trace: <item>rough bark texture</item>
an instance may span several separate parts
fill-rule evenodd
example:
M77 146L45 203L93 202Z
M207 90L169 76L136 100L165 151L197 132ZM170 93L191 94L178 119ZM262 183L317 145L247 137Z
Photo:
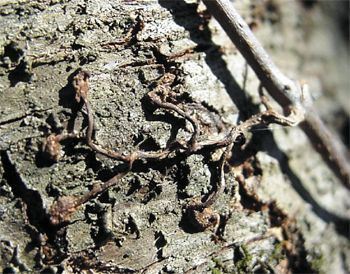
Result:
M97 181L106 181L120 169L121 163L96 154L83 142L71 140L62 143L63 153L57 163L47 163L40 152L44 138L52 133L59 133L64 129L83 131L86 125L84 111L77 109L71 82L75 71L81 67L91 73L89 99L95 114L95 139L101 146L131 152L138 146L147 151L165 147L170 138L188 138L191 128L181 117L166 111L151 112L144 99L155 81L166 72L173 71L177 78L177 90L202 104L212 115L211 120L222 118L226 124L233 125L259 111L258 80L219 26L196 1L79 1L1 1L0 6L0 52L1 56L0 79L0 271L7 273L19 272L70 273L92 270L96 273L181 273L186 271L196 273L297 272L350 273L349 235L350 201L348 192L323 162L300 129L272 126L272 130L255 131L249 136L244 149L234 149L225 173L226 189L212 208L222 217L217 235L209 229L199 233L190 225L191 221L184 213L184 206L193 198L208 195L214 186L216 173L213 161L217 156L206 153L188 156L182 155L161 161L137 162L132 171L115 186L78 209L69 222L59 226L50 225L48 211L56 197L85 194ZM349 145L348 60L348 33L341 33L341 24L348 25L346 1L335 4L313 1L237 1L236 5L274 60L287 75L308 82L320 113L334 131Z

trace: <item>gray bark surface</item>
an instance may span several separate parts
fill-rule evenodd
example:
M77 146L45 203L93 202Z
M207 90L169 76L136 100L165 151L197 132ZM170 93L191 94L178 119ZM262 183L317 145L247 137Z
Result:
M175 113L159 110L152 113L144 98L156 82L166 71L177 75L176 91L198 102L211 114L210 122L222 120L229 127L261 110L257 78L220 27L197 1L89 1L19 1L1 0L0 6L0 127L0 271L4 273L40 272L45 273L219 273L350 273L349 234L350 204L349 193L328 168L299 128L283 128L273 124L270 129L252 132L247 138L245 149L234 148L230 165L225 168L226 189L212 208L221 218L218 235L211 229L197 232L184 212L185 207L193 198L206 196L213 190L217 174L213 163L219 156L205 152L191 156L182 155L159 161L137 162L130 173L116 185L78 209L67 223L56 227L49 222L49 209L58 197L86 194L95 182L105 182L121 169L122 163L97 154L82 141L68 140L62 143L62 155L57 163L49 163L43 159L41 151L43 141L50 133L59 133L65 129L85 132L87 115L77 107L71 82L74 74L80 67L91 73L89 99L95 116L94 139L100 146L130 153L137 147L146 150L164 148L170 140L190 137L191 125ZM271 1L238 1L233 4L244 17L278 66L290 77L308 82L318 110L330 127L349 146L349 122L350 106L348 102L349 83L348 42L338 22L343 23L345 2L336 4Z

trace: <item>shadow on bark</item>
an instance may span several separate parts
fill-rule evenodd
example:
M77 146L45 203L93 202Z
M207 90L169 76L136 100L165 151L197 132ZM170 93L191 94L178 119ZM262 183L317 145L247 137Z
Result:
M161 0L158 3L172 13L174 21L179 25L185 28L189 33L192 40L197 43L196 51L203 52L206 54L205 60L215 76L224 84L225 88L236 106L240 111L239 115L243 121L250 116L250 112L256 111L256 107L249 103L244 91L239 85L228 69L219 46L215 45L212 40L212 35L208 25L208 18L199 16L197 9L198 4L188 4L182 0L175 1Z
M173 16L174 21L179 25L185 28L189 33L192 40L198 44L197 51L201 51L206 53L205 60L213 73L224 85L232 100L237 107L240 113L240 120L244 120L251 115L258 112L258 106L249 101L243 89L242 90L229 70L218 45L213 44L211 32L208 26L208 18L199 15L197 11L198 4L188 4L182 0L174 1L160 0L159 4L170 11ZM271 132L267 131L265 132L253 133L253 138L250 145L254 147L253 151L259 149L259 144L264 151L268 147L268 154L278 160L280 166L283 173L287 175L291 182L293 187L303 200L311 205L314 213L326 223L334 223L338 233L347 237L349 229L349 220L345 219L330 212L321 206L306 189L303 184L301 179L293 172L288 163L286 154L280 150ZM269 142L268 146L264 144Z

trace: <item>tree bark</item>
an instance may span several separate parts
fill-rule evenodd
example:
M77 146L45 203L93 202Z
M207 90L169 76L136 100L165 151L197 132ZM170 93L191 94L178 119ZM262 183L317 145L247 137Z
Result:
M153 109L147 100L147 95L166 72L177 77L171 91L189 102L186 106L193 116L200 117L208 123L208 132L200 136L220 134L221 127L229 128L262 111L258 90L259 81L220 27L210 16L203 4L196 1L0 1L0 55L0 154L0 271L5 272L78 273L90 269L99 273L236 273L259 272L296 273L300 272L345 273L350 272L349 243L349 193L322 160L300 129L275 126L252 131L241 144L235 144L225 170L226 189L210 209L221 216L218 229L209 228L200 231L191 224L193 216L185 214L186 205L195 199L206 197L214 190L218 172L216 165L221 151L205 151L193 155L179 154L156 160L135 162L130 172L115 185L77 209L67 222L57 225L50 223L50 208L58 198L84 195L97 183L105 182L125 168L125 164L94 152L82 139L68 139L61 142L62 150L56 161L49 161L43 157L42 146L47 135L65 132L85 133L87 123L86 109L76 102L72 82L78 70L83 69L90 73L89 101L94 114L93 138L97 145L129 154L138 149L151 151L163 148L176 139L188 139L191 134L191 124L175 112ZM305 79L309 84L320 114L349 147L349 106L345 101L348 86L347 41L339 26L344 3L339 3L331 9L324 3L270 1L234 3L280 69L292 78Z

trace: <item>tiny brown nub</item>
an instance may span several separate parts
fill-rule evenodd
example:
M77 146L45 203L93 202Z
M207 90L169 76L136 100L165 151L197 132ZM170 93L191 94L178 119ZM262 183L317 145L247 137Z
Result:
M61 223L69 221L71 215L75 212L77 205L77 198L72 196L65 196L57 199L52 205L50 209L50 222L54 225L58 225Z
M200 232L204 231L208 229L212 229L216 234L216 232L220 223L220 215L212 210L211 208L205 208L201 209L199 204L191 204L188 209L187 207L186 214L189 222L191 226L196 232Z
M76 93L75 98L78 103L80 102L81 98L87 98L87 96L89 88L89 83L88 79L90 78L90 73L86 71L80 71L73 79L73 86L75 90Z
M52 134L53 135L49 135L43 143L42 150L50 160L57 162L59 159L61 155L61 146L59 142L59 138L56 135Z

